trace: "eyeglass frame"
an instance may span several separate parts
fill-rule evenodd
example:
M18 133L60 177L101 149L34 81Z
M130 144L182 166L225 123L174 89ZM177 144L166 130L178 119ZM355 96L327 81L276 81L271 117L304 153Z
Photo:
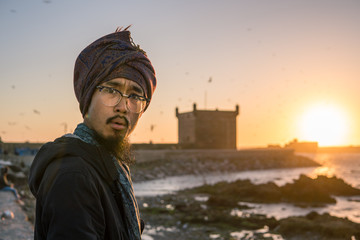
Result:
M117 103L113 105L107 105L103 103L106 106L113 107L119 104L123 98L124 97L126 97L128 100L131 96L135 96L141 99L139 100L141 101L145 101L146 103L146 104L141 111L137 112L133 112L136 113L141 113L145 108L146 110L146 105L148 105L150 101L151 100L143 96L140 96L136 94L128 94L130 95L125 94L118 90L112 87L99 85L95 87L97 88L95 89L99 89L100 94L101 92L104 88L113 90L114 91L119 93L120 95L120 97ZM126 102L126 106L128 110L132 112L129 108L128 105L127 100Z

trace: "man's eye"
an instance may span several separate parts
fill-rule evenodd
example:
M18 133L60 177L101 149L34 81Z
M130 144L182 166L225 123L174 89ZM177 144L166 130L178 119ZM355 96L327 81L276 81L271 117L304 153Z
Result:
M130 93L129 98L136 100L142 100L142 97L138 95L134 94L131 94Z
M114 94L117 92L112 88L104 88L105 92L110 94Z

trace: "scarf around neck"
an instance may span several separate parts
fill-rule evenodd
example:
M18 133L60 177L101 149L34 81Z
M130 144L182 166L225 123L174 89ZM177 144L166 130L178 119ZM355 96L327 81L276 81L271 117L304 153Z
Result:
M117 170L119 177L116 185L121 194L122 202L126 220L125 225L131 240L141 240L141 227L139 210L136 198L134 193L129 167L125 164L118 160L115 156L111 154L114 166ZM83 141L91 145L100 146L100 145L96 140L94 131L89 128L83 123L82 123L77 126L73 134L68 134L64 136L69 137L74 137L79 138Z

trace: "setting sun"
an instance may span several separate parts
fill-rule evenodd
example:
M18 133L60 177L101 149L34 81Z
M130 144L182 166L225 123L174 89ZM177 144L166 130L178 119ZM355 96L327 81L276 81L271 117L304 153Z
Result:
M308 141L317 141L320 146L328 146L343 145L346 140L346 136L348 132L348 122L345 113L340 110L340 108L331 105L323 104L319 104L312 107L305 112L300 122L301 136L302 139Z

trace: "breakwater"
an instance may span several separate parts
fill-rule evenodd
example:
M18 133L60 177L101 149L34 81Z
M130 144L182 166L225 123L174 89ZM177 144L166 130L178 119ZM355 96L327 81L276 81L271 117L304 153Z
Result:
M319 164L307 157L296 155L292 149L262 149L240 150L193 150L137 150L135 153L136 163L131 167L132 175L134 181L141 181L150 180L172 176L192 174L196 175L210 173L233 172L260 169L283 168L310 167L320 166Z

